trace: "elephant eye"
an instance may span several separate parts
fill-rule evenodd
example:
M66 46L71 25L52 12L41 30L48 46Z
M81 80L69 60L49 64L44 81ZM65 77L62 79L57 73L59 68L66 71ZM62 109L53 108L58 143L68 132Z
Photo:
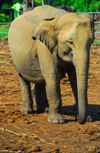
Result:
M71 44L73 44L73 42L71 40L67 41Z

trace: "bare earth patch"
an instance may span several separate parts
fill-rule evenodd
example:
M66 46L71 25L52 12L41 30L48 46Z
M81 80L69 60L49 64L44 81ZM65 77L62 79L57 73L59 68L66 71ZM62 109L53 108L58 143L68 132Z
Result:
M30 153L34 152L47 153L100 153L100 46L92 45L90 53L90 64L88 80L88 100L89 106L88 111L92 114L94 118L94 122L88 122L83 125L81 125L75 121L75 116L70 114L70 110L72 109L75 102L74 99L70 84L69 85L68 77L64 78L61 82L61 92L62 96L63 110L64 114L66 114L65 110L71 115L65 115L64 116L67 121L65 124L53 124L47 122L48 113L34 114L25 115L20 112L21 100L21 88L18 77L15 70L13 65L9 48L7 41L1 42L0 47L0 152L5 152Z

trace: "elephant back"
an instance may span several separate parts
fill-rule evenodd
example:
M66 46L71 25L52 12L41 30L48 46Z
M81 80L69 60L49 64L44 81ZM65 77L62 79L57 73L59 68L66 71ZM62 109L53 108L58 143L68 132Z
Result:
M69 13L67 11L60 9L56 8L45 17L47 18L56 18L57 20L61 18L61 17L67 13Z

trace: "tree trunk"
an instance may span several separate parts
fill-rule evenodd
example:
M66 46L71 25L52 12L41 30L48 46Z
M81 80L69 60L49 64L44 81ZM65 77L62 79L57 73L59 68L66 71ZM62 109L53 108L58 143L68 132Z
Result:
M27 11L28 7L28 0L23 0L23 13L25 13Z

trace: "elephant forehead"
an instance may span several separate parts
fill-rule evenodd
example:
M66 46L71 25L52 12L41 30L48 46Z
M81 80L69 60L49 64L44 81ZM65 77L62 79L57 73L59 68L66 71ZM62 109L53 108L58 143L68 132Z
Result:
M63 30L59 33L58 38L58 42L63 43L70 39L71 41L74 37L75 34L72 30L71 32L69 28L69 32L68 30Z
M58 40L60 43L64 43L66 40L66 36L64 35L59 35L58 38Z
M63 35L62 37L60 36L59 35L58 40L59 42L63 43L66 39Z
M77 14L69 13L67 14L66 14L59 19L57 23L58 29L65 31L66 34L66 31L68 35L69 34L73 31L78 30L76 29L80 27L81 29L84 28L85 28L90 25L90 23L91 19L89 15Z

